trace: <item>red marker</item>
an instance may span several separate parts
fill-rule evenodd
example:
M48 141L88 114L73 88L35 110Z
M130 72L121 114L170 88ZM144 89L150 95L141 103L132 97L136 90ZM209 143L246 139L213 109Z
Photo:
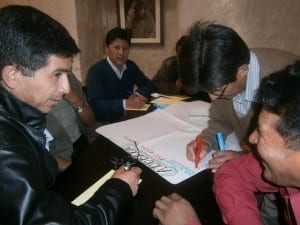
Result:
M200 155L202 147L202 138L199 134L199 136L197 136L196 140L196 144L195 159L195 167L198 168L198 165L200 161Z

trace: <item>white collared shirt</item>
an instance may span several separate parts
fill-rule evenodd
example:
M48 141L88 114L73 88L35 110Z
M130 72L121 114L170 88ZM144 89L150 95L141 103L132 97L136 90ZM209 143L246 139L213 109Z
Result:
M127 68L126 64L123 65L121 70L118 69L112 62L109 58L108 55L106 58L109 64L112 68L116 74L119 79L121 80L124 72Z
M259 86L260 80L259 72L260 72L259 64L258 60L256 56L253 52L250 52L250 57L249 70L247 76L246 84L246 88L242 92L238 94L233 97L233 106L235 111L238 116L238 117L242 117L246 115L249 110L254 99Z
M50 132L46 129L45 128L44 133L46 137L45 149L46 148L49 152L49 142L53 140L54 139Z

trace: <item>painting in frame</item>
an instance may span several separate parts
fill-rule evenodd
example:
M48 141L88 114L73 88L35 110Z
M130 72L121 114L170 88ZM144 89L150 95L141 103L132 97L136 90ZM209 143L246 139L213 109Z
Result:
M117 0L118 10L119 23L120 27L127 29L131 34L131 42L135 44L162 44L161 25L161 0Z

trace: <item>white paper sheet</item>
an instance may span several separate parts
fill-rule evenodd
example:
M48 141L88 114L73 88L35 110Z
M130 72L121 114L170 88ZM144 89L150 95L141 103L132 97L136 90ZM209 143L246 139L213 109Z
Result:
M208 116L200 116L197 121L190 120L190 118L186 110L188 103L184 103L181 107L177 107L174 109L157 110L141 117L100 127L95 131L108 138L118 145L131 155L138 158L139 161L143 163L172 184L177 184L205 169L208 161L211 157L210 153L207 157L200 162L199 168L195 168L194 163L186 159L186 145L200 133L207 125ZM135 141L138 145L139 151L139 155L134 143Z

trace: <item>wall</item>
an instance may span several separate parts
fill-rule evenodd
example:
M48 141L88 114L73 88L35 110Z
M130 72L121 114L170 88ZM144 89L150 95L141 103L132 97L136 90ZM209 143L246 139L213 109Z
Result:
M232 27L243 37L250 47L258 46L271 47L288 50L300 54L299 30L300 20L299 14L300 10L300 0L290 0L286 1L278 0L267 1L253 0L244 1L236 0L221 0L217 1L203 0L188 0L189 4L188 5L186 0L178 0L178 15L181 15L182 20L179 21L178 28L180 32L184 32L189 28L189 24L193 24L196 20L209 21L214 21Z
M77 17L78 37L78 44L81 50L80 56L81 74L81 79L84 84L85 82L89 67L101 58L102 58L104 54L103 45L103 41L105 37L106 32L112 27L117 26L116 1L86 0L76 0L76 13Z
M275 0L264 1L258 0L185 0L161 0L163 3L162 33L164 41L163 45L133 45L130 52L130 58L134 60L149 77L153 77L164 58L175 53L174 46L178 38L182 35L187 33L192 24L199 20L204 21L214 21L234 28L244 39L248 43L249 47L270 47L282 49L290 51L300 55L299 29L300 25L300 0L287 0L289 1ZM103 42L106 32L113 27L118 25L117 16L117 6L115 0L23 0L0 0L0 6L11 4L23 4L32 5L42 10L61 22L69 31L79 45L81 52L80 56L74 60L74 73L84 84L88 69L91 65L104 56L103 47Z
M17 5L30 5L43 11L62 23L70 33L76 42L78 43L78 37L76 19L75 3L73 2L76 0L54 0L48 1L42 0L0 0L0 7L4 7L3 6L16 4ZM80 55L79 55L74 59L73 70L74 73L77 77L81 78L80 76L81 72L80 65Z
M266 47L277 48L290 51L300 55L300 45L299 36L300 18L299 14L300 10L300 0L287 0L289 1L275 0L264 1L258 0L218 0L214 1L210 0L164 0L164 29L165 45L155 49L144 47L132 47L130 57L138 63L145 73L152 77L155 73L159 64L165 57L174 52L174 45L178 37L188 32L192 24L199 20L204 21L212 21L232 27L239 33L250 47Z

